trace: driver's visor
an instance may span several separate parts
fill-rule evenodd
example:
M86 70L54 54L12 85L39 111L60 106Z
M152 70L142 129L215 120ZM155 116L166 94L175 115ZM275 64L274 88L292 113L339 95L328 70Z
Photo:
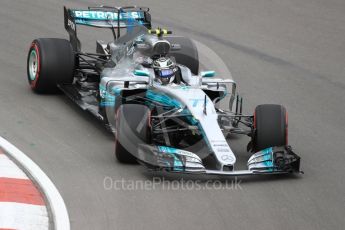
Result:
M160 77L164 77L163 78L172 76L174 73L175 72L171 69L162 69L164 70L160 70L159 73Z

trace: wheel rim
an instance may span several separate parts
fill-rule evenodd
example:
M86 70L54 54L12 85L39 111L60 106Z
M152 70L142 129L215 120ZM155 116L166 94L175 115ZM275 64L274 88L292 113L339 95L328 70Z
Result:
M36 50L32 50L30 54L29 63L29 70L30 80L33 81L36 79L38 71L38 56L36 52Z

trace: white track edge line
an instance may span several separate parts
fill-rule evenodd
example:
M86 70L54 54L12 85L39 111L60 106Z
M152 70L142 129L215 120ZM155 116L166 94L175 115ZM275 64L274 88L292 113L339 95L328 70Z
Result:
M66 206L62 197L53 183L49 178L40 168L40 167L21 151L5 139L0 136L0 145L6 152L8 154L21 164L25 169L32 177L39 186L46 197L50 207L52 213L54 229L57 230L70 230L70 223L68 213Z

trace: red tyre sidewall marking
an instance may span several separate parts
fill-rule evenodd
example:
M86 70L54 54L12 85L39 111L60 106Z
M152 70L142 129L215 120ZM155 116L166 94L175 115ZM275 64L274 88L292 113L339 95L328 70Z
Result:
M37 70L36 74L35 79L34 81L31 81L31 88L34 89L36 88L37 82L39 78L40 70L40 56L37 44L35 42L31 45L30 49L34 48L37 56Z

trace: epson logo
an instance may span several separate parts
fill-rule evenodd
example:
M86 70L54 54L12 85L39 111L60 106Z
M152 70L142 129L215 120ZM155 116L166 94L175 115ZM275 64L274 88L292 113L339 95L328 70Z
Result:
M76 29L76 27L74 23L69 19L68 19L67 23L68 27L70 27L74 32Z

